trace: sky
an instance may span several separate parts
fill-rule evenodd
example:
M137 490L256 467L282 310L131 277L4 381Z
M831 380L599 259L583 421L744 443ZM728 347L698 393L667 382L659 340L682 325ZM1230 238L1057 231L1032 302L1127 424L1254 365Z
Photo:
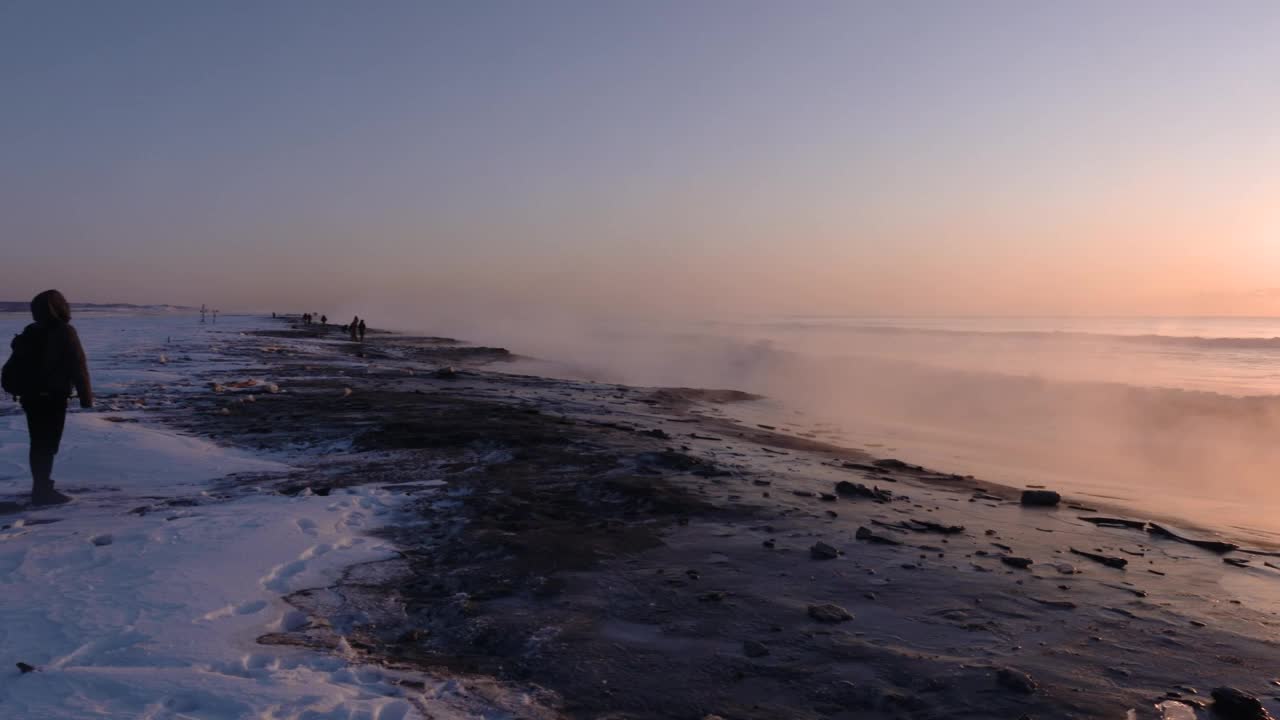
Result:
M776 2L756 0L608 2L185 2L0 0L0 295L17 300L56 285L74 300L218 305L224 308L291 311L372 303L537 306L706 317L746 314L898 315L1195 314L1280 315L1280 6L1272 2Z

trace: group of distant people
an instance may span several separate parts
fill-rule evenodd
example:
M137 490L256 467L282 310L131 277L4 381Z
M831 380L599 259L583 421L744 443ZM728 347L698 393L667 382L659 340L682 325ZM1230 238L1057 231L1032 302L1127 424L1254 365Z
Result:
M343 325L339 328L345 333L348 333L352 342L363 342L366 334L367 328L365 320L355 316L349 325ZM323 327L328 327L328 321L327 315L312 313L305 313L301 315L302 324L306 327L317 323L316 317L319 318L318 322ZM276 317L275 312L272 317Z

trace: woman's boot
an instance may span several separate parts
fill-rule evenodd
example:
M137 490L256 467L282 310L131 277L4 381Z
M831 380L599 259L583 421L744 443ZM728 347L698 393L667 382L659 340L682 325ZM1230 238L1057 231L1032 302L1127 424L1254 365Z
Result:
M45 454L31 454L30 459L33 480L32 505L54 505L69 502L71 498L55 489L51 475L54 462L54 456Z

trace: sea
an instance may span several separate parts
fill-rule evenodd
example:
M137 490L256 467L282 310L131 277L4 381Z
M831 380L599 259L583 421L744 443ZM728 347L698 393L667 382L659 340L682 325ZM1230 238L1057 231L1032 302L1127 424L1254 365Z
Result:
M810 316L701 321L641 328L601 325L574 337L526 337L538 357L553 361L529 365L539 372L640 385L721 387L761 394L764 399L725 410L747 422L772 425L882 457L894 457L1015 487L1046 486L1082 503L1129 508L1133 514L1260 542L1280 544L1280 317L816 317Z

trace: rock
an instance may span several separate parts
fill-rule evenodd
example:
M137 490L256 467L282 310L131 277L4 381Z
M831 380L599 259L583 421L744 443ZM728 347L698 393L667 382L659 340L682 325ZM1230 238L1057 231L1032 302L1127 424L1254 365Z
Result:
M1004 555L1000 557L1002 563L1016 568L1023 569L1029 568L1033 561L1029 558L1014 556Z
M1079 519L1102 527L1114 527L1145 530L1148 522L1109 517L1088 517L1080 516Z
M814 493L810 491L804 490L792 490L793 495L800 497L813 497Z
M1078 550L1074 548L1070 548L1071 553L1093 560L1109 567L1120 569L1124 569L1128 562L1126 559L1102 555Z
M1032 597L1031 599L1040 604L1050 608L1066 610L1072 610L1078 607L1074 602L1062 600L1048 600Z
M1216 714L1228 720L1271 720L1272 717L1257 698L1235 688L1223 686L1213 689L1211 695L1214 701L1213 709Z
M820 622L829 623L839 623L852 620L853 616L846 610L839 605L829 604L810 605L807 610L809 617Z
M872 465L876 467L888 470L904 470L919 471L923 469L920 466L912 465L900 460L891 458L874 461Z
M345 398L350 396L353 392L354 391L350 388L348 387L343 389L342 396L343 397Z
M763 541L762 546L767 549L774 549L776 546L776 541L771 538Z
M770 652L769 648L761 642L753 640L748 640L743 642L743 650L745 655L750 658L756 658L768 656Z
M665 439L663 440L671 439L671 435L662 429L652 429L641 434L658 439Z
M839 556L839 551L835 548L823 542L818 542L810 548L811 558L817 560L825 560L834 559Z
M447 379L453 379L458 376L458 372L453 366L447 366L437 370L434 374L436 378Z
M35 671L37 669L35 667L27 663L23 662L18 662L16 665L19 670L21 674L27 674Z
M846 481L839 481L834 488L837 495L847 497L858 497L870 499L880 502L888 502L892 500L892 493L886 490L879 489L878 487L870 488L863 484Z
M866 472L884 475L888 473L886 469L873 465L851 462L842 462L841 467L845 469L858 470Z
M819 494L820 500L827 502L835 502L839 498L834 494L824 492Z
M1061 574L1068 575L1073 575L1077 573L1075 566L1069 563L1061 562L1054 564L1054 568Z
M1060 494L1054 491L1044 490L1027 490L1022 492L1021 501L1022 506L1043 507L1053 507L1058 505L1061 500Z
M94 545L99 547L112 545L113 541L113 536L109 534L104 534L100 535L97 535L90 538L90 542Z
M855 535L856 539L874 543L889 545L902 545L899 541L887 537L874 534L870 529L860 525Z
M997 681L1000 686L1012 691L1024 694L1033 694L1039 686L1028 674L1008 668L1001 668L997 674Z
M1147 527L1147 532L1152 535L1180 541L1212 552L1223 553L1239 550L1239 546L1233 543L1218 541L1210 541L1193 539L1182 536L1154 523L1150 523Z
M959 525L947 525L930 521L924 521L916 519L908 519L909 529L918 532L929 532L938 533L946 535L957 534L964 531L966 527Z

